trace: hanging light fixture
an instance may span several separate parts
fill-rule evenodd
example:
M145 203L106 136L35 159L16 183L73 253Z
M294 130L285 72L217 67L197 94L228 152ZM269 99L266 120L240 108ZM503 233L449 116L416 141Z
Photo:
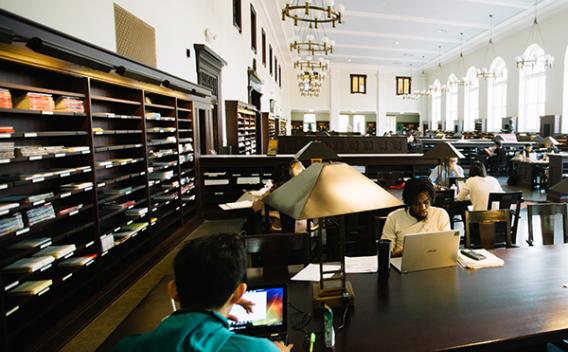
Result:
M327 55L333 53L335 41L329 39L323 29L319 31L315 29L313 23L304 24L299 31L299 35L296 35L289 46L291 51L296 51L297 54L320 55Z
M288 18L292 19L294 25L297 26L299 22L305 22L313 24L314 28L317 29L321 23L331 23L335 29L337 23L342 23L345 9L344 5L335 6L334 0L292 0L286 2L284 9L282 11L282 20L284 21Z
M452 87L459 86L469 86L471 83L467 80L463 78L459 79L452 80L448 82L448 86ZM460 52L459 59L462 69L463 72L465 72L465 59L463 53L463 32L460 32Z
M553 66L554 58L552 55L544 53L542 54L535 53L534 55L526 56L525 54L516 57L517 68L522 70L527 68L532 71L549 69ZM529 37L530 44L535 42L541 46L544 50L544 42L538 21L537 16L537 0L535 0L534 13L535 13L534 17L533 24L530 30Z
M490 23L490 30L489 45L486 54L486 61L489 66L477 69L477 78L484 79L494 79L502 77L502 72L498 71L491 67L491 61L496 57L494 45L493 40L493 15L489 13Z

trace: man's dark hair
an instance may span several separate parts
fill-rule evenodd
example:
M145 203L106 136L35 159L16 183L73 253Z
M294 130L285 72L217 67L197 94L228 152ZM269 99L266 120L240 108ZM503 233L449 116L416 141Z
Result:
M420 193L426 192L429 196L432 201L434 199L435 191L434 187L431 181L427 178L412 178L406 181L402 196L404 204L408 207L416 203L417 198Z
M242 237L235 234L216 234L197 238L188 242L175 257L174 264L175 280L179 298L182 308L198 310L218 308L224 304L239 284L244 281L246 273L246 254Z
M482 162L478 161L474 162L473 162L470 168L469 175L469 177L479 176L482 177L486 177L487 175L486 169Z
M500 139L497 139L497 137L494 141L494 143L497 145L495 146L502 147L502 142L504 142Z

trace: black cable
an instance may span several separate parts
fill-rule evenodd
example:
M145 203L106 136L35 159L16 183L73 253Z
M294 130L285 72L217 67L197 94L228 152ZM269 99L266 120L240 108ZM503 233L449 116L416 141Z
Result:
M344 300L345 308L343 314L342 321L341 325L337 328L337 332L338 331L345 327L347 315L349 310L349 302L345 302Z

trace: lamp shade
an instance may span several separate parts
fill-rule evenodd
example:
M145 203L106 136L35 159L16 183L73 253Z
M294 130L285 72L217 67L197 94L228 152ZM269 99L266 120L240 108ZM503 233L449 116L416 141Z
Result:
M430 150L424 154L424 158L431 159L446 159L454 157L461 159L463 159L464 155L454 147L451 143L444 142L442 143L438 143L436 147Z
M556 139L550 136L548 136L542 141L542 145L543 144L547 145L546 144L555 146L560 144Z
M336 152L330 148L325 144L320 141L316 140L308 143L295 154L295 159L303 162L306 161L310 161L313 159L322 159L322 161L335 161L340 159Z
M403 205L401 201L386 191L348 164L338 162L334 163L314 163L301 173L278 188L265 199L265 203L277 210L295 219L312 219L375 210Z

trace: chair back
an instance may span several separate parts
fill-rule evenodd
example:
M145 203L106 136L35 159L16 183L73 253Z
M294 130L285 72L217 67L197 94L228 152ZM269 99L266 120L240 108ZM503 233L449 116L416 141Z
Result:
M563 239L564 243L568 243L568 211L565 203L547 203L543 204L527 205L527 211L529 230L529 237L527 241L530 246L532 246L534 242L534 233L533 216L540 216L540 224L542 240L543 245L549 245L554 244L554 239L555 219L556 215L562 215L563 233Z
M288 274L288 265L293 265L298 264L307 265L310 260L310 239L308 233L272 233L266 234L249 235L245 236L246 251L250 258L249 267L263 267L265 271L280 274Z
M445 209L449 216L451 223L451 227L453 230L453 219L455 214L454 207L454 202L455 192L452 188L452 190L436 191L435 193L434 200L432 204L433 206Z
M518 224L520 217L520 213L521 203L524 201L522 197L522 192L507 192L503 193L489 193L488 204L487 209L491 211L493 202L498 202L498 209L503 210L510 210L514 203L515 207L514 213L512 213L511 226L511 238L513 242L516 242L516 239Z
M496 247L496 244L501 244L503 238L498 237L504 237L504 243L506 247L512 247L511 234L511 216L509 210L489 210L487 211L469 211L465 212L465 247L470 248L480 246L485 249L492 249ZM504 225L505 230L503 235L499 236L500 232L498 230L499 225ZM478 231L476 232L471 227L476 223Z

